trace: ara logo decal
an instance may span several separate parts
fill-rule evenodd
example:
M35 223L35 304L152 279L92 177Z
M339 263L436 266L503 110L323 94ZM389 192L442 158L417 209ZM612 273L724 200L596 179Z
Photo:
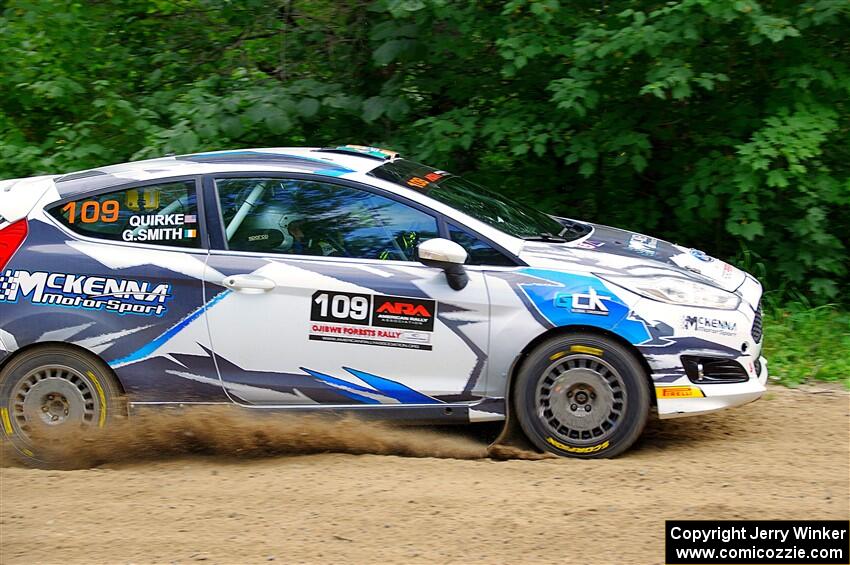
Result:
M610 312L602 300L611 300L611 296L600 295L594 288L589 287L587 293L576 293L570 294L564 293L556 295L555 300L555 306L562 308L569 308L572 312L607 316Z
M21 299L28 299L31 303L39 305L49 305L96 310L102 310L123 314L153 315L160 316L168 310L164 303L171 297L171 285L167 283L154 284L149 282L97 276L68 274L63 273L16 271L7 270L0 278L0 302L14 303Z
M423 305L419 304L418 305L405 302L388 302L383 303L377 310L377 313L387 313L396 315L417 316L427 318L432 315Z
M434 314L436 310L436 304L434 300L395 297L376 295L374 299L374 310L372 322L374 326L401 329L433 331L434 323Z

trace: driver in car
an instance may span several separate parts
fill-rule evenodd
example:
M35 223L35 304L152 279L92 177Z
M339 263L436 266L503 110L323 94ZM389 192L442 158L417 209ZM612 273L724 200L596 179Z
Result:
M302 218L291 221L288 225L288 230L293 239L291 250L292 254L309 255L332 256L339 255L339 251L325 241L306 235L305 232L312 234L311 223L307 220Z

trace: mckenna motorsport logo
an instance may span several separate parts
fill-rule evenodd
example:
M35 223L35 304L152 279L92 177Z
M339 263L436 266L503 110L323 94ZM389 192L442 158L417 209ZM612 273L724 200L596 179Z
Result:
M167 283L155 284L145 281L139 281L97 276L42 272L15 271L7 270L0 278L0 302L15 303L21 298L27 299L34 304L60 306L93 310L102 310L123 314L151 315L160 316L166 312L167 307L164 303L171 297L171 285Z
M684 316L683 321L683 329L713 333L723 335L733 335L736 331L737 323L718 319L699 316Z

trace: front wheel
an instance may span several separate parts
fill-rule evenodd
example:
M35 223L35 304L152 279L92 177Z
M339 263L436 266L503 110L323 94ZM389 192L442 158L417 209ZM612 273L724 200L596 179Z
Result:
M564 456L587 458L613 457L627 450L640 435L647 421L650 405L650 392L644 369L631 353L616 341L597 335L576 333L553 338L543 343L532 352L521 366L514 389L514 406L525 434L540 449Z
M73 348L58 346L49 346L26 351L11 360L0 372L0 424L6 437L25 462L32 465L56 466L61 465L76 441L90 437L116 418L123 415L120 391L107 367L96 358Z

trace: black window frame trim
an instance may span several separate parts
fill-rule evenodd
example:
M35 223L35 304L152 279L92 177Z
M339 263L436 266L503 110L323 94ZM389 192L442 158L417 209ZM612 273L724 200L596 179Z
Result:
M450 241L454 241L451 237L451 227L467 234L487 244L495 250L499 252L509 260L514 262L514 266L528 266L526 263L490 239L461 224L453 219L446 219L445 223L446 233L445 238ZM512 266L502 265L488 265L466 265L468 266L498 268L509 268Z

